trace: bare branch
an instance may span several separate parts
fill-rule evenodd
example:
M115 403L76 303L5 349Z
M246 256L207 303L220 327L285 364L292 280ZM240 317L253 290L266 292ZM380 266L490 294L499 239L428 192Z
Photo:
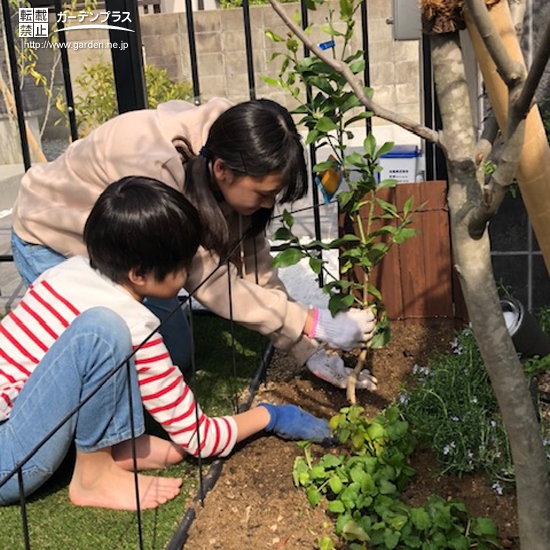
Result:
M514 106L516 113L522 118L526 116L531 106L531 103L550 56L550 21L546 28L540 44L537 50L531 67L529 71L522 91Z
M322 61L331 67L338 73L344 77L360 101L362 105L379 117L395 124L414 134L435 144L441 146L439 133L427 127L417 123L406 117L399 115L393 111L385 108L371 100L366 94L363 84L353 73L346 64L332 58L325 54L307 35L286 13L277 0L269 0L274 10L290 30L301 40L304 45Z
M483 0L465 0L466 5L471 14L472 19L488 51L496 65L498 72L508 86L524 77L525 71L523 64L512 60L506 50L497 32L489 15L487 7Z
M525 16L527 5L526 0L508 0L509 4L510 11L512 19L518 40L520 39L523 31L523 24Z

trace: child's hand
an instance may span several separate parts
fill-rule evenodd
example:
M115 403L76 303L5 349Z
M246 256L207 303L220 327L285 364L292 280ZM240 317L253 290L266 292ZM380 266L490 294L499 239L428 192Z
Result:
M327 420L318 418L294 405L274 405L261 402L258 406L266 407L270 415L270 420L265 429L274 433L284 439L308 440L323 441L331 438L331 431Z

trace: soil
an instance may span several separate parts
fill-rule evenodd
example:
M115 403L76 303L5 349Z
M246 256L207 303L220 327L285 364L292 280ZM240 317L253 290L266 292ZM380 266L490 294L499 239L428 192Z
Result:
M295 443L283 441L275 437L262 437L245 443L225 461L220 478L204 500L204 506L197 505L197 515L189 530L185 547L194 550L262 550L266 549L311 550L318 548L317 541L321 535L333 536L333 522L321 504L312 509L303 491L294 487L292 473L294 459L302 453ZM459 500L465 503L472 516L490 517L496 521L503 548L519 550L515 495L511 494L497 495L481 474L459 477L439 474L437 460L426 450L419 450L412 456L412 465L417 474L402 497L414 505L422 505L429 494L435 493L450 500ZM409 377L414 364L426 365L429 358L442 351L448 351L456 327L445 321L427 325L410 324L394 325L393 340L385 349L371 351L369 368L378 379L377 392L359 391L357 395L358 404L364 406L368 415L375 415L395 399L402 385ZM266 379L255 396L254 402L293 403L318 416L330 417L347 404L344 390L337 389L313 376L304 368L298 368L287 354L276 352L268 368Z

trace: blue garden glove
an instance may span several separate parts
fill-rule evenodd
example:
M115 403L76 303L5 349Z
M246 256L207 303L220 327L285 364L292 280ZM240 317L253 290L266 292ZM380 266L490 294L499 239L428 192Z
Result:
M331 436L331 430L327 420L318 418L294 405L274 405L265 403L261 403L257 406L262 406L266 408L270 415L270 420L265 429L269 432L273 432L280 437L284 439L305 440L311 440L322 442L330 440Z

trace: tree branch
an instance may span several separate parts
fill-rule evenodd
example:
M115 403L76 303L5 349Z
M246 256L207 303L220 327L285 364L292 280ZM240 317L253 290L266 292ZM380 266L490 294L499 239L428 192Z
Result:
M391 110L385 108L373 101L366 95L363 84L353 73L346 64L332 58L324 53L307 35L302 28L297 25L286 13L277 0L269 0L270 4L288 28L299 38L302 43L322 61L344 77L360 101L362 105L379 117L393 123L422 138L432 142L438 146L442 146L439 133L427 127L417 123L406 117L401 116Z
M472 19L489 53L496 65L498 73L499 73L508 87L524 77L525 73L523 65L511 59L498 35L491 19L486 5L483 0L465 0L466 5L471 14Z
M523 89L519 97L514 106L517 115L524 119L530 109L533 98L550 56L550 21L546 28L540 44L536 52L532 65L529 70Z

